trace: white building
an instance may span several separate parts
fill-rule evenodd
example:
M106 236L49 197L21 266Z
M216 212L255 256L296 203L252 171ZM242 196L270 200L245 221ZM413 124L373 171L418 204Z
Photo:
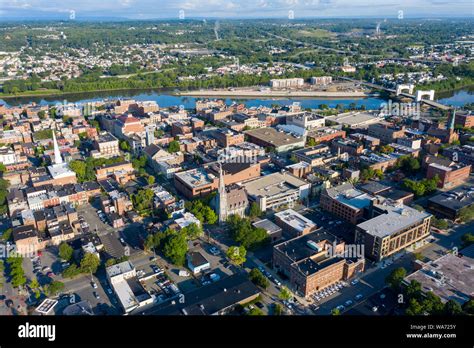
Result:
M286 79L274 79L270 80L270 86L273 88L295 88L302 87L304 84L304 79L300 78L290 78Z
M145 291L138 280L135 267L130 261L124 261L124 262L107 267L106 271L108 280L113 288L116 295L126 314L139 307L144 306L153 302L153 298Z

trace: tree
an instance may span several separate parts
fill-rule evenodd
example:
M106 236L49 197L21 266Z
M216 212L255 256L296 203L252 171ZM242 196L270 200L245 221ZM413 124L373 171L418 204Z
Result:
M283 315L283 307L282 305L278 303L274 303L273 311L273 315Z
M180 145L178 141L174 140L169 143L168 152L173 153L179 152L180 150Z
M474 299L470 299L470 300L464 303L462 309L463 307L464 312L471 315L474 315Z
M153 185L155 182L155 177L151 175L150 174L147 178L147 181L148 185Z
M443 230L448 228L449 226L449 224L446 219L437 219L437 218L433 216L431 220L431 225L439 229L441 229Z
M203 233L203 229L198 225L196 223L192 223L181 230L186 235L187 239L192 240L199 238Z
M287 301L292 298L292 294L289 290L289 289L283 286L280 291L279 296L280 299L284 301Z
M35 298L38 299L41 295L40 289L40 285L37 279L38 278L35 278L31 280L29 286L31 290L35 293Z
M463 313L461 305L456 301L454 300L450 300L447 302L446 303L444 308L446 316L447 315L459 315Z
M421 285L418 281L414 280L412 280L408 285L406 288L406 293L409 298L413 298L418 299L418 300L422 298L422 292Z
M185 235L182 233L176 233L168 238L164 244L163 251L164 256L168 258L172 263L179 266L183 266L185 262L185 257L188 250L188 247Z
M81 274L81 270L76 264L72 264L62 272L62 276L65 278L72 278L80 274Z
M464 248L474 243L474 234L470 233L467 233L462 236L461 235L461 240Z
M13 287L17 288L23 286L27 281L24 271L22 267L23 259L22 257L13 256L9 256L6 261L9 266L10 271L9 273L11 277L11 283Z
M331 315L335 316L339 316L341 313L339 309L337 308L335 308L331 310Z
M45 286L45 292L50 296L54 296L61 292L64 288L64 284L62 282L58 281L53 281L53 282Z
M269 238L265 230L261 228L256 228L251 224L250 220L246 218L242 218L236 215L231 215L227 220L232 238L238 243L243 246L247 249L255 249L264 244L268 242Z
M145 211L152 209L153 205L153 200L154 194L153 190L149 189L140 189L136 194L132 194L131 199L132 197L132 202L134 207L139 213L143 213Z
M259 308L253 307L255 308L250 309L248 313L247 314L247 315L252 316L262 316L264 315L263 310L262 312Z
M252 202L250 206L249 212L249 216L252 218L254 218L258 217L262 215L262 212L259 206L256 202Z
M69 162L69 168L76 173L77 179L78 177L79 182L83 182L86 181L87 166L85 162L80 160L74 160Z
M122 151L129 152L131 151L131 148L129 144L126 140L120 140L119 145L119 146Z
M385 154L389 154L394 152L394 148L392 146L388 145L383 145L381 146L380 147L380 152Z
M206 222L206 223L211 224L211 225L216 223L218 219L218 217L214 210L212 210L209 206L205 206L202 211L203 217Z
M416 173L421 167L419 160L411 156L405 155L406 156L401 156L397 161L396 166L400 168L404 173L409 175L412 174Z
M66 243L64 242L59 245L59 255L61 259L68 261L70 261L73 255L73 248Z
M255 284L265 289L269 286L269 282L268 280L259 269L255 268L253 268L250 273L249 275L249 279Z
M402 281L405 277L407 272L405 268L401 267L392 271L390 275L385 279L385 281L391 288L395 290L399 290L401 286Z
M232 246L230 247L229 247L226 253L227 257L235 264L240 266L241 265L246 262L246 251L245 247L241 246Z
M92 273L90 274L96 273L97 270L100 264L100 260L95 254L89 253L85 253L80 263L80 267L82 272L87 273Z
M12 233L12 228L7 228L9 229L6 229L3 233L1 238L5 241L9 241L11 239Z
M473 220L474 220L474 205L473 205L466 207L462 208L459 215L459 219L463 222L469 222Z
M307 146L309 147L313 147L317 145L317 143L315 139L313 138L308 138L307 142Z
M406 310L406 314L411 316L422 315L425 313L423 306L415 299L413 298L409 300L409 305L407 309Z

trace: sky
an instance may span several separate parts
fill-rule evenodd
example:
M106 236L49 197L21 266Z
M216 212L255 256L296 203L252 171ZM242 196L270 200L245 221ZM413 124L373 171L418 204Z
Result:
M105 18L144 19L223 18L295 18L373 17L396 18L401 15L406 18L413 17L474 17L474 0L0 0L0 20L13 18L22 19L78 19Z

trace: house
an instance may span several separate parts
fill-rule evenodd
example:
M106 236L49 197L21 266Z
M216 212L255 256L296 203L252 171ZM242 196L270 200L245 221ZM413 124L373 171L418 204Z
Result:
M188 268L194 273L192 274L197 274L204 270L209 269L210 269L210 264L208 260L199 252L189 252L187 255L187 262Z

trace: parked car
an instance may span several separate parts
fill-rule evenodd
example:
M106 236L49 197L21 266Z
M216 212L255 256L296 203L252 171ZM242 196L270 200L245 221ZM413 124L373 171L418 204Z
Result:
M255 304L259 309L263 309L264 307L264 305L260 302L256 302Z
M348 300L343 304L347 307L348 307L352 305L353 303L353 301L352 300Z
M97 289L98 288L97 284L93 281L92 280L91 285L94 289Z
M378 311L378 307L377 306L373 306L372 309L373 312L377 312Z
M363 295L362 294L358 294L355 296L355 300L358 301L362 299L363 297Z
M113 294L113 292L111 288L107 288L107 292L110 294Z
M350 284L355 285L359 283L359 280L357 279L355 279L350 282L352 283Z
M100 300L100 297L98 293L97 292L93 292L94 297L98 300L99 298Z
M220 251L215 247L211 247L209 250L209 251L212 255L216 256L220 254Z
M342 312L343 310L344 312L345 308L343 305L340 305L335 308Z

